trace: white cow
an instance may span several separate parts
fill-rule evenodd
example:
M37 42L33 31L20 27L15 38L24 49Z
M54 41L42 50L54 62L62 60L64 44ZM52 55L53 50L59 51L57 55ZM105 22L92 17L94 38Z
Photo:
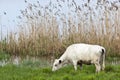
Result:
M77 70L77 65L83 66L82 65L82 63L87 64L95 64L96 70L96 72L98 72L102 69L103 71L105 67L105 48L101 46L97 45L93 45L81 43L79 44L73 44L68 47L64 53L59 59L55 59L53 66L52 71L55 71L59 69L66 64L71 63L74 65L74 69Z

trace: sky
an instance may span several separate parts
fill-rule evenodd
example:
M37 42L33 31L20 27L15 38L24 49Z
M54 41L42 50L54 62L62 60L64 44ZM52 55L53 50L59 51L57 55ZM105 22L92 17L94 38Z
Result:
M28 4L26 4L24 0L0 0L0 36L3 35L1 36L6 36L7 32L16 32L18 28L17 25L19 21L17 17L20 15L20 10L24 10L25 8L25 6L26 8ZM38 1L40 2L40 4L44 6L45 5L49 2L49 0L27 0L27 2L34 3ZM77 4L81 4L86 2L87 1L89 0L74 0L77 1ZM90 0L91 5L89 6L94 7L97 0ZM63 12L66 12L67 10L66 6L63 4L64 6ZM108 1L112 2L115 1L119 1L117 0L109 0ZM55 1L56 0L52 0L50 1ZM68 0L64 0L66 1ZM97 11L96 13L98 13Z
M20 10L24 10L25 8L26 6L27 8L27 5L24 0L0 0L0 36L3 35L1 36L6 36L7 32L16 32L18 28L17 29L17 25L19 21L17 17L20 15ZM41 4L41 5L45 5L48 1L49 0L39 0ZM34 3L38 0L26 0L31 3Z
M4 36L7 34L7 31L10 32L15 30L17 23L16 19L17 21L17 17L20 13L20 11L19 10L24 8L25 6L25 4L23 0L0 0L0 30L3 30L1 31L0 32L0 33L3 37Z

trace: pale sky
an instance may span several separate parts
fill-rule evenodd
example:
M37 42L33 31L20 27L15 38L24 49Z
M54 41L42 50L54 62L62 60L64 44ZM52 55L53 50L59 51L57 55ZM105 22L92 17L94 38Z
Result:
M20 10L24 10L25 8L28 4L25 3L24 0L0 0L0 37L1 35L4 36L7 34L7 30L9 32L13 32L17 31L17 26L16 26L18 23L18 18L17 18L20 14ZM41 4L41 5L45 5L49 0L38 0ZM31 3L35 3L37 0L26 0ZM1 31L2 28L2 33ZM5 14L6 12L6 16Z
M0 37L1 35L4 36L7 34L7 30L9 33L10 31L14 31L16 28L16 23L17 25L16 19L18 18L16 18L20 13L20 11L19 10L24 8L25 6L25 4L23 0L0 0L0 30L3 29L2 30L2 34L1 31L0 31L0 35L1 33ZM7 15L4 14L5 12L6 14Z

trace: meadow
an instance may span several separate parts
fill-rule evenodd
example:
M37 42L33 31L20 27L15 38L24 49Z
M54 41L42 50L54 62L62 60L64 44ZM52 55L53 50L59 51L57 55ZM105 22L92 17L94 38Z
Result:
M84 65L82 70L81 71L79 67L77 71L74 70L73 66L70 65L60 69L61 70L55 71L57 72L52 72L51 69L51 67L42 67L42 68L38 66L34 66L30 67L26 66L22 66L18 65L20 66L10 65L10 64L3 67L0 67L0 80L119 80L120 78L120 65L107 65L105 71L102 71L98 73L95 73L95 67L92 65L88 66Z

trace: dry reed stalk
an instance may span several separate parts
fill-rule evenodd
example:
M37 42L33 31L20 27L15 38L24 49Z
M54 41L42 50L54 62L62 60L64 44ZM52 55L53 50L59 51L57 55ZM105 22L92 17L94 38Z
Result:
M119 24L120 20L118 17L120 16L120 10L116 11L116 14L110 13L107 11L105 11L104 16L104 17L106 17L101 20L101 17L98 18L97 21L101 21L99 24L99 22L97 23L93 21L92 16L88 16L91 18L87 20L84 20L86 16L82 17L84 15L78 11L75 12L79 14L74 17L77 17L78 22L74 21L74 20L73 16L69 14L68 18L65 17L65 14L63 14L59 13L58 17L62 18L61 22L62 22L61 26L59 28L59 24L54 14L54 9L57 10L54 7L52 11L50 10L52 6L49 5L44 8L42 8L37 6L35 6L39 8L35 8L40 10L37 12L34 11L34 6L30 5L29 4L29 8L25 9L28 11L23 11L23 18L24 16L27 22L25 25L22 25L20 30L18 34L18 39L17 41L14 34L9 35L9 41L7 45L6 46L6 51L10 53L12 54L10 55L18 55L23 56L21 55L42 56L48 56L48 58L57 56L63 54L63 53L68 45L75 43L80 43L78 42L86 43L97 44L105 46L105 47L107 50L107 55L120 55L120 44L119 46L120 40L120 22ZM113 15L113 20L110 20L108 19L110 15ZM45 13L39 13L43 11L47 12ZM73 7L78 8L74 6L75 4L73 4ZM60 4L61 3L57 4L60 5ZM4 46L0 46L1 47L3 47ZM73 0L74 2L75 3L75 1ZM69 9L70 11L70 6ZM61 32L60 30L61 28ZM113 30L114 28L114 32Z

